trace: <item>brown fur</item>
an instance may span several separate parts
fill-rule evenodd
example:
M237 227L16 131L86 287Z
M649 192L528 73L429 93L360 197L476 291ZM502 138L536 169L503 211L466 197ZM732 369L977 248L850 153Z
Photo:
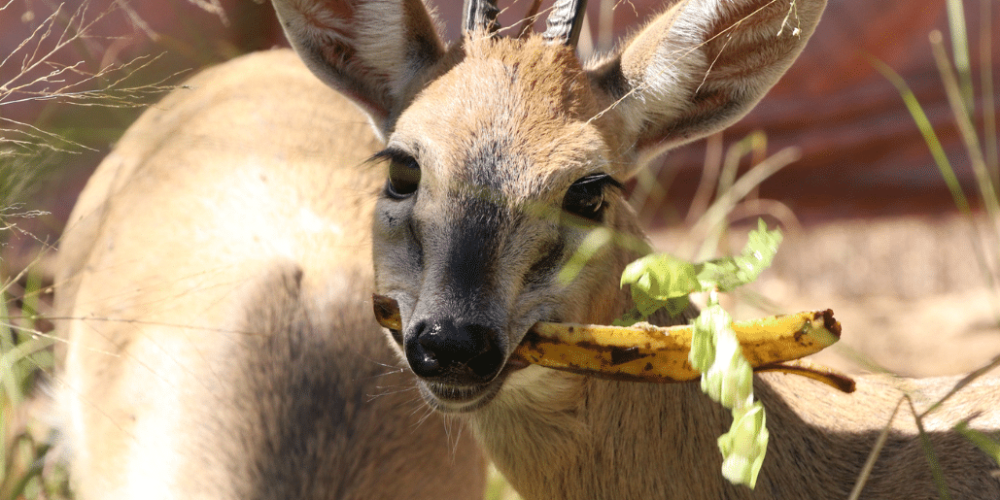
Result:
M73 213L60 250L58 315L76 319L59 325L69 344L61 400L67 412L73 486L79 499L169 498L464 499L482 495L485 471L480 453L458 422L444 422L419 402L412 376L400 370L399 360L384 344L370 311L372 280L368 228L374 192L383 181L384 171L362 164L379 146L363 116L313 77L289 51L256 54L204 72L145 113L95 173Z
M399 199L383 196L376 205L373 235L378 291L399 301L403 327L399 347L407 351L424 335L458 335L463 330L425 325L470 324L498 334L492 341L509 354L533 322L546 320L608 323L630 307L628 295L617 289L618 277L626 263L648 251L633 214L614 188L604 190L601 222L574 221L562 212L561 202L573 182L595 172L626 180L646 160L665 149L725 127L752 107L792 62L816 26L824 1L769 1L719 2L689 0L678 3L638 33L617 55L583 69L564 47L548 46L537 38L506 40L475 32L401 82L400 75L369 76L374 84L409 88L382 129L392 150L411 158L421 173L418 190ZM479 384L441 377L420 382L423 398L442 411L464 413L497 466L527 499L752 498L846 498L881 428L905 391L923 407L956 382L953 378L903 382L864 376L855 395L842 395L812 381L771 374L756 377L756 393L767 409L772 440L756 490L731 485L722 478L716 438L728 429L729 414L702 394L695 384L649 385L600 380L533 367L505 366L495 378ZM954 497L997 498L1000 481L990 474L997 464L949 429L961 418L971 418L973 426L993 432L999 427L997 380L989 379L967 388L924 422ZM911 419L904 410L892 423L893 430L862 494L866 498L936 498L938 494ZM558 276L587 243L592 254L567 283ZM314 34L289 30L298 47L308 47ZM415 34L395 38L402 51ZM660 324L677 320L660 316Z
M402 351L441 339L468 357L440 364L450 370L417 381L420 393L434 408L463 416L512 485L528 499L765 498L845 498L879 432L904 390L922 407L943 394L955 379L904 381L863 377L856 395L840 395L812 381L771 374L756 377L756 394L767 408L772 440L756 490L731 485L722 478L716 438L728 428L728 413L703 395L695 384L659 385L613 382L505 362L528 328L539 320L608 323L632 306L617 282L625 264L649 250L635 217L616 188L606 185L599 195L601 210L591 219L576 217L564 209L576 182L596 172L624 182L653 154L728 126L749 110L795 59L816 26L825 4L824 0L687 0L677 3L610 58L584 68L565 47L547 46L537 38L505 40L474 31L447 51L438 51L439 39L427 22L397 23L379 32L380 20L427 13L413 0L329 0L315 4L297 0L275 0L290 39L313 71L367 108L379 132L387 138L388 156L419 170L420 182L408 193L383 192L374 207L372 237L376 289L398 301L403 327L395 344ZM949 430L961 417L994 434L1000 426L996 379L984 379L970 386L929 417L926 429L954 498L998 498L1000 481L991 475L995 462ZM862 495L867 498L937 498L921 443L905 412L893 420L893 431ZM283 260L261 276L287 285L273 300L314 289ZM477 377L460 372L499 350L498 374ZM333 255L315 265L335 276L347 265ZM295 324L305 312L266 320L263 324ZM385 50L404 63L390 67L374 64ZM656 322L678 321L659 315ZM408 359L412 368L424 358Z

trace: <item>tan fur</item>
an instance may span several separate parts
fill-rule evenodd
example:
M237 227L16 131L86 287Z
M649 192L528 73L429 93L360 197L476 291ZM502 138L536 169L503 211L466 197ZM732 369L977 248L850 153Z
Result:
M703 395L696 384L661 385L612 382L506 362L528 328L539 320L607 323L631 308L628 293L617 286L623 266L650 249L622 195L606 178L597 192L584 181L599 173L624 182L648 159L665 149L722 129L751 109L795 59L817 25L824 0L682 0L607 59L582 67L566 47L545 45L537 36L511 41L474 31L445 51L418 1L274 0L287 34L312 71L367 109L397 170L419 176L419 184L400 179L402 193L387 183L371 214L375 288L399 302L403 328L391 338L414 371L423 374L416 385L427 404L469 422L484 447L515 487L528 499L769 498L845 499L878 433L905 389L923 406L941 396L955 379L901 381L864 377L855 395L842 395L812 381L772 374L756 377L756 394L767 409L771 443L756 490L730 485L721 476L716 438L728 428L730 414ZM960 418L995 435L999 426L997 379L983 379L960 393L927 420L928 435L954 498L1000 498L1000 480L990 474L997 464L949 429ZM866 498L934 498L938 496L921 444L904 412L893 421L894 429L862 495ZM225 237L256 259L225 279L250 276L276 290L269 301L287 301L312 288L309 270L300 279L286 252L234 235ZM316 255L324 276L337 276L370 263L345 264L335 251ZM263 241L283 242L281 231L297 231L294 212L249 226L280 233ZM323 193L344 204L345 186L324 178L309 185L344 187ZM418 20L375 30L376 19L398 19L400 10ZM374 64L378 51L392 51L398 68ZM601 209L590 212L573 203L585 196ZM263 308L263 325L285 321ZM338 209L356 221L368 212ZM651 320L662 323L685 320L658 315ZM177 297L148 297L158 305ZM220 306L239 292L213 299ZM226 230L248 226L244 217ZM318 115L316 124L337 118ZM358 191L359 200L377 195ZM427 462L402 458L419 467ZM132 348L115 344L105 350Z
M796 58L814 29L826 2L819 0L681 0L639 32L619 53L583 68L565 47L545 45L537 36L511 41L474 31L438 57L425 58L409 78L396 72L365 76L370 84L410 89L391 103L381 129L392 153L419 167L419 187L401 196L381 195L375 209L373 239L377 289L399 302L403 327L395 341L414 369L428 374L418 384L426 401L442 411L465 416L497 466L526 499L773 498L843 499L848 495L880 431L904 393L912 395L919 409L945 393L956 379L900 380L862 376L855 395L843 395L812 381L773 373L756 377L756 394L767 409L771 443L756 490L731 485L722 478L716 438L729 428L729 413L702 394L696 384L659 385L616 382L502 363L496 376L469 375L495 348L508 355L536 320L608 323L631 307L627 291L618 290L618 278L625 264L649 250L634 215L615 188L604 188L599 220L576 220L562 209L575 181L597 172L625 181L647 160L666 149L724 128L751 109ZM998 498L1000 481L991 474L997 464L949 429L962 418L995 435L1000 425L998 380L984 379L967 388L926 419L926 430L953 498ZM893 430L863 492L862 498L938 498L931 471L907 407L892 421ZM299 50L316 45L315 33L286 30ZM407 52L410 40L437 36L410 33L395 37L399 52ZM278 8L291 27L301 15L293 9ZM652 319L662 324L682 320L659 314ZM345 61L330 60L331 68L343 68ZM562 271L576 264L578 270L564 277ZM352 42L365 47L364 34Z
M384 344L370 311L372 284L369 230L374 193L384 181L384 170L363 163L379 146L364 118L348 102L315 80L291 52L280 51L253 55L204 72L145 113L98 169L78 202L61 245L57 305L59 316L75 319L59 325L69 343L60 396L67 413L73 487L79 499L236 499L269 498L404 499L473 498L483 494L484 466L479 452L459 422L443 422L420 402L411 377Z

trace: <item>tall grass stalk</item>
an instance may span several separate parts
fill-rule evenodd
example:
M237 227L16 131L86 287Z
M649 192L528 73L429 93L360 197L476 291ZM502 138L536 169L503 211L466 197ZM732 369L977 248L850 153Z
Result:
M971 119L972 107L966 108L960 83L953 70L943 46L943 38L940 32L935 30L930 33L929 37L932 49L954 117L969 156L980 192L981 197L988 215L995 225L995 231L1000 235L1000 202L998 202L996 190L989 174L978 137Z
M862 469L847 500L858 500L880 454L886 443L892 427L892 423L895 419L904 400L900 399L890 416L886 425L881 432L874 445Z
M723 192L719 193L715 200L693 226L690 233L694 235L696 240L701 240L701 246L694 254L694 261L705 260L715 252L727 227L726 219L742 200L754 190L765 180L801 157L801 153L797 148L789 147L774 154L752 168L733 182L731 186ZM690 251L681 254L687 255Z
M984 110L981 143L974 122L976 97L972 83L972 67L962 0L947 0L947 8L952 47L952 60L945 49L942 34L936 30L929 33L931 47L953 115L975 176L980 198L989 221L987 230L993 235L986 235L976 226L969 201L962 189L949 159L916 97L902 78L884 63L871 57L872 64L896 87L925 140L957 207L970 221L973 252L979 262L983 276L994 296L993 305L998 327L1000 327L1000 314L997 310L1000 291L997 286L999 270L990 266L989 261L998 262L1000 247L987 249L990 241L996 246L1000 240L1000 200L997 196L998 173L995 101L993 97L991 7L989 0L983 0L981 7L980 37L981 81ZM910 397L906 397L918 429L940 498L951 498L946 482L923 425L923 419L940 407L956 393L980 377L1000 366L1000 354L988 363L959 380L949 392L921 413L916 412ZM1000 449L1000 443L982 434L963 432L964 421L955 428L982 449ZM855 488L855 493L861 492L865 478L863 474ZM876 446L869 458L870 463L877 457L880 448Z
M970 112L974 109L974 95L968 38L963 1L948 0L946 5L949 29L951 35L952 51L958 74L960 94L964 109Z
M981 0L980 19L980 79L983 107L983 138L985 158L995 185L1000 185L1000 154L998 150L1000 146L1000 139L997 135L997 119L996 115L993 77L992 42L993 25L992 18L992 10L993 0Z
M689 226L695 224L698 218L705 213L713 196L713 189L716 185L722 168L724 154L723 139L724 135L721 131L706 138L706 152L700 181L691 202L685 222Z
M40 299L42 291L42 278L40 272L23 270L19 275L26 278L23 291L19 289L19 279L0 275L0 373L0 434L2 441L0 448L0 499L51 498L65 498L67 487L65 471L58 467L50 467L45 458L51 447L45 425L38 425L26 411L36 389L36 382L42 372L49 372L55 364L51 350L52 338L39 332L37 321L43 309Z
M114 2L106 10L97 11L88 0L68 4L43 4L52 11L41 19L35 29L10 52L0 57L0 101L0 246L13 237L34 238L40 253L47 252L49 245L17 225L20 220L41 215L40 211L29 205L40 183L67 155L92 149L66 134L47 130L45 124L21 122L3 115L12 106L44 102L57 105L114 108L133 108L143 106L150 98L172 88L163 83L174 74L153 83L133 83L145 75L158 57L142 57L122 63L103 64L95 69L97 62L80 59L66 63L61 62L71 50L99 43L90 34L125 2ZM38 394L37 381L54 367L53 337L43 332L39 320L45 313L45 304L40 300L43 290L43 277L37 258L22 269L11 269L9 263L0 262L0 500L68 498L66 472L47 458L51 445L48 425L29 412L46 399ZM0 0L0 10L10 9L16 2Z

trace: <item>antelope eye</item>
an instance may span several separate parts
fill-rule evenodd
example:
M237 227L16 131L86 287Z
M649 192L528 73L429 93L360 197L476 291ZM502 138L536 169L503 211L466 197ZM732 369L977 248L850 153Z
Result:
M418 189L421 176L421 171L418 163L413 157L397 151L387 150L376 155L376 158L389 159L389 167L388 178L384 191L387 197L399 200L407 198L415 193Z
M563 210L586 219L597 222L601 222L605 204L605 191L608 186L613 186L621 189L621 184L609 175L601 173L586 176L573 183L568 190L563 201Z

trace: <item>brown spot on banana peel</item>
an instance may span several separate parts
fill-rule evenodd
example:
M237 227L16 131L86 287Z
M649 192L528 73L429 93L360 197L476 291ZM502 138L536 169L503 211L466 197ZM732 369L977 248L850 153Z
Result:
M613 347L611 350L611 361L612 365L618 365L650 356L650 354L641 353L638 347L631 347L627 348Z

